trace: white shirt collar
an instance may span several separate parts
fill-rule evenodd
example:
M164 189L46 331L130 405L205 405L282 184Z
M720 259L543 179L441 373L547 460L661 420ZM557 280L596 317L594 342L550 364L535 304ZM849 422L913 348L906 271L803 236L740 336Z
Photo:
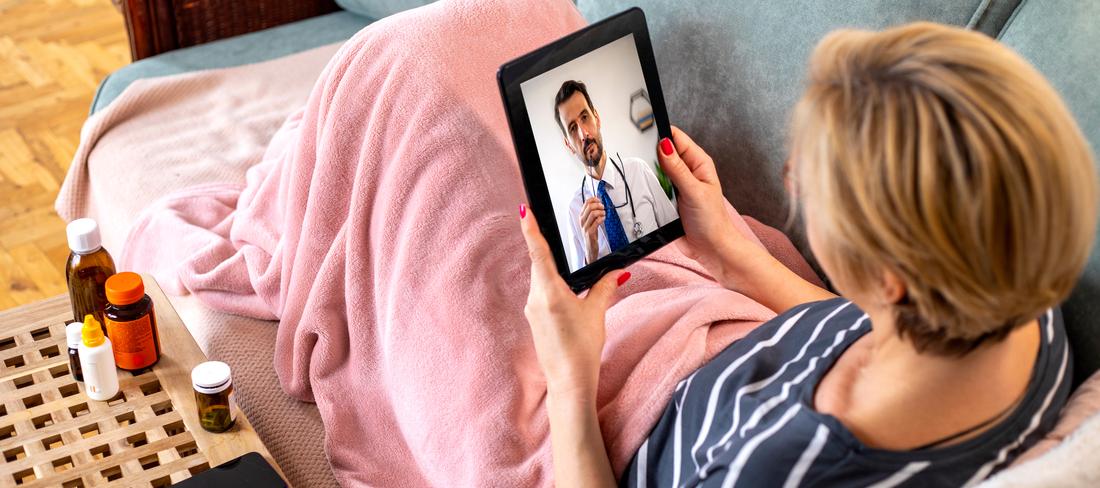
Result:
M609 189L618 188L622 183L622 176L617 162L613 161L612 157L608 154L604 167L602 180L596 180L596 184L598 185L599 181L604 181Z

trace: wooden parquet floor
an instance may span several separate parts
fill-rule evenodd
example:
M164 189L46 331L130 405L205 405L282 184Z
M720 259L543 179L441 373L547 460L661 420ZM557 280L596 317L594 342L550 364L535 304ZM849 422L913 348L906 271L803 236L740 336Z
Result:
M109 0L0 0L0 311L66 292L64 266L68 253L63 222L53 210L53 202L79 142L79 132L98 84L108 74L130 62L130 55L123 18Z

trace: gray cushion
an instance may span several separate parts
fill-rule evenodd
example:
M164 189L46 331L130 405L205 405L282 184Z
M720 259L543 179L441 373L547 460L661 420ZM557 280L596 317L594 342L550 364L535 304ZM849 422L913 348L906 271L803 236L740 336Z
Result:
M1059 89L1095 148L1100 146L1100 71L1096 69L1096 47L1100 45L1100 2L1071 0L1036 2L969 0L918 0L894 3L884 0L854 0L839 2L788 0L702 0L686 3L657 0L578 0L578 6L586 18L593 22L637 4L646 12L671 120L692 135L716 160L726 196L740 210L768 224L784 228L812 263L800 226L786 227L787 201L780 172L786 157L786 123L803 85L806 62L814 45L825 33L840 27L879 28L920 19L967 26L1000 38L1034 63ZM1100 367L1100 253L1094 251L1086 274L1063 310L1075 355L1075 376L1079 381Z
M108 76L100 85L91 108L92 114L104 107L120 95L129 84L139 79L183 73L198 70L236 66L264 61L347 39L370 23L368 19L350 12L341 11L239 36L172 51L138 61L124 67Z
M956 25L979 25L995 34L1000 26L991 22L1009 16L1005 1L992 10L981 0L917 0L901 2L882 0L819 1L791 0L701 0L689 2L668 2L664 0L577 0L578 8L589 21L599 20L636 4L646 12L671 122L683 128L715 158L726 197L741 211L775 227L786 228L788 209L781 173L786 157L786 130L789 114L801 92L808 57L819 39L832 30L842 27L880 28L917 20L927 20ZM787 228L789 236L813 264L800 227Z
M348 11L355 13L373 20L377 20L396 13L431 3L435 0L335 0L338 5Z
M1100 2L1073 0L1046 0L1042 2L1025 2L1001 33L1001 40L1026 58L1045 75L1059 92L1075 117L1095 152L1100 145L1100 70L1097 66L1097 50L1100 46ZM1063 308L1068 333L1073 347L1075 366L1074 376L1076 385L1100 368L1100 251L1095 247L1085 273L1073 294Z

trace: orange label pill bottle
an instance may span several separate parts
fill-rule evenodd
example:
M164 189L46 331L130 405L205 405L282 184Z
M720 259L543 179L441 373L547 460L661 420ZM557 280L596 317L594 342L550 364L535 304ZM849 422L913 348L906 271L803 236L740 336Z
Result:
M143 370L156 364L160 357L161 351L155 313L151 298L144 293L144 287L140 275L130 272L123 272L114 275L107 279L105 286L106 295L109 303L104 312L108 335L113 347L115 361L118 368L129 371Z

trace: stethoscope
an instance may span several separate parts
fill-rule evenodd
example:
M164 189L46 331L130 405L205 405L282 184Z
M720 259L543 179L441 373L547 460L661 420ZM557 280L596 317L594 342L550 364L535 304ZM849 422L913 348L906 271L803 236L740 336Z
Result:
M621 204L614 207L616 210L628 204L630 205L632 216L634 221L632 230L635 239L642 237L642 227L637 218L631 191L623 170L621 167L621 156L617 153L616 154L619 158L618 164L614 159L609 157L612 164L619 173L622 178L626 190L628 203ZM588 178L586 173L582 178L580 191L581 195L581 202L585 202L585 183ZM594 197L596 194L596 190L594 186L592 190ZM595 186L595 182L593 179L592 185Z

